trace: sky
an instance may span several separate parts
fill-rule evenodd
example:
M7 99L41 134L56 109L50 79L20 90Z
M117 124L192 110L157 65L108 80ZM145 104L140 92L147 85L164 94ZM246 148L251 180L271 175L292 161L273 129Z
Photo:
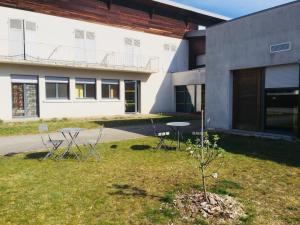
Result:
M249 14L255 12L259 11L272 7L290 2L294 1L292 0L171 0L173 1L184 4L199 8L205 10L223 15L232 18L234 18Z

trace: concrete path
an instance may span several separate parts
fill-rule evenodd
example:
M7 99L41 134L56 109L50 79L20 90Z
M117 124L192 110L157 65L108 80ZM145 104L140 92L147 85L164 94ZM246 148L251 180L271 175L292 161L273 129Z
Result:
M40 135L26 135L20 136L0 137L0 155L4 155L23 152L32 151L42 150L43 148ZM137 126L128 126L112 128L105 128L103 134L102 138L102 142L106 142L119 141L140 138L153 135L152 125L139 125ZM78 144L82 143L85 140L96 139L99 131L98 129L91 129L89 130L85 130L81 132L78 138ZM201 122L193 121L191 126L184 129L186 131L191 131L196 129ZM56 138L62 139L63 137L58 133L54 134L51 134L51 137Z

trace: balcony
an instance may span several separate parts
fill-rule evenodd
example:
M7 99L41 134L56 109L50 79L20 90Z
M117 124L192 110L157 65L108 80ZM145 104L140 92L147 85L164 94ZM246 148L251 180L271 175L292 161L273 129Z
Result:
M13 41L11 40L0 39L0 63L9 63L29 65L38 65L70 68L91 69L98 70L131 72L152 74L159 71L159 58L155 57L118 52L101 50L97 50L93 48L78 48L71 46L49 44L37 42L25 42L18 40Z
M172 80L173 85L176 86L184 85L197 84L205 84L206 70L206 68L197 68L199 69L190 70L181 72L173 73Z

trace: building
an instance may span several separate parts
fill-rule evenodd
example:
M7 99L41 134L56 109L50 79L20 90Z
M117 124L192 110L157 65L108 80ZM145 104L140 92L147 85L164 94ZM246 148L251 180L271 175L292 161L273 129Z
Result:
M175 112L175 100L174 89L172 85L172 72L189 70L189 43L185 36L186 31L197 30L199 25L210 26L222 22L227 18L215 14L163 0L146 1L142 0L115 1L79 0L74 1L66 0L49 1L27 0L23 1L11 0L0 0L0 101L1 105L0 114L0 119L6 121L37 118L47 119L54 118L91 117L105 115L121 115L127 113L144 113Z
M300 0L290 3L232 20L223 16L164 0L130 0L126 1L66 0L47 1L27 0L23 1L11 0L0 1L0 46L0 119L7 120L34 118L90 117L104 115L121 115L127 113L198 112L205 109L205 119L207 128L222 129L232 129L265 132L279 132L300 136L300 120L298 111L300 100L299 90L300 40L300 21L294 18L300 18ZM201 31L200 26L206 28Z
M206 125L211 128L247 130L265 132L278 132L296 135L300 135L299 124L300 120L298 111L300 102L299 91L300 39L300 20L295 18L300 18L300 2L296 1L291 3L246 16L211 27L206 30Z

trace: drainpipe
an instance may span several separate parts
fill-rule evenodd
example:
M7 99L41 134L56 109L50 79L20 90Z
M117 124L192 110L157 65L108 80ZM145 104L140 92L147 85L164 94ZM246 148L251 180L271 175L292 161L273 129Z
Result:
M25 34L26 36L25 31L25 20L23 20L23 49L24 47L23 52L23 59L26 60L26 38Z

